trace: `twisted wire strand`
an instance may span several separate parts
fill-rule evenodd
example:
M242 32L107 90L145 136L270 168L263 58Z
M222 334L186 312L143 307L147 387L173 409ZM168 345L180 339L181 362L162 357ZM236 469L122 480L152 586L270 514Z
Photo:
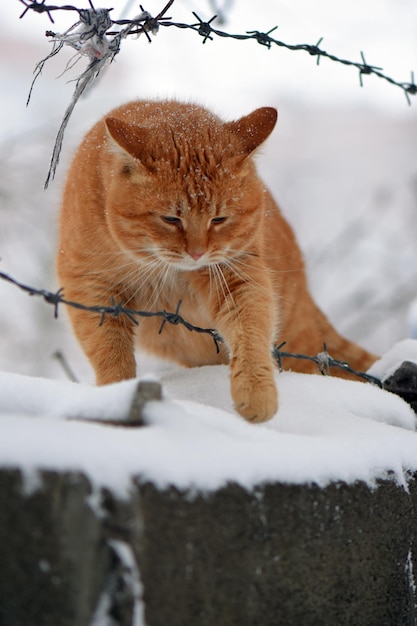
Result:
M249 30L242 34L235 34L214 28L211 23L218 17L214 15L207 21L201 19L197 13L193 12L193 16L197 19L197 23L186 23L176 22L164 15L173 4L175 0L170 0L157 16L153 17L147 12L148 18L141 24L137 18L111 21L112 25L130 26L129 35L136 35L143 33L157 32L160 26L191 30L199 34L203 39L203 43L213 39L213 35L217 37L234 39L239 41L253 40L269 49L274 45L292 51L303 51L317 58L317 65L323 57L333 62L356 68L359 72L360 85L363 86L362 76L367 75L374 75L403 90L408 103L411 104L410 96L417 95L417 85L412 71L410 81L399 81L385 74L380 67L367 63L363 52L360 52L361 61L355 61L344 59L326 51L320 45L324 38L320 38L316 44L290 44L274 38L270 35L279 27L275 26L266 32L255 30ZM25 7L21 19L30 10L40 13L46 13L53 24L54 22L51 12L60 10L81 12L86 10L69 5L47 5L45 0L19 0ZM114 35L121 31L113 31L108 30L107 35ZM90 10L95 11L91 0L89 0ZM106 9L110 12L113 9Z
M223 343L223 339L215 329L198 327L185 320L180 314L181 301L179 301L174 312L160 311L151 312L132 309L124 306L123 302L116 303L112 298L110 305L104 306L87 306L81 303L65 299L62 287L56 293L43 289L38 289L27 285L17 280L4 272L0 272L0 279L10 283L32 296L40 296L46 302L54 307L54 317L58 318L58 308L60 304L100 315L99 325L103 324L107 316L115 317L126 316L133 324L138 325L138 318L160 317L162 321L159 331L160 334L167 323L174 325L181 325L191 332L207 334L211 336L217 353L220 349L219 344ZM304 359L315 363L320 373L324 375L330 375L331 368L341 369L367 382L383 387L382 383L378 378L362 372L358 372L349 366L348 362L333 359L324 344L324 350L315 356L291 353L282 350L285 342L273 348L272 355L281 371L282 367L282 358Z

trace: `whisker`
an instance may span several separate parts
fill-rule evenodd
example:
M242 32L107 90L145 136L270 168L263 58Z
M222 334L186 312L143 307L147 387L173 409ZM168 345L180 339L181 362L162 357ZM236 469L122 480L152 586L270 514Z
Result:
M219 279L221 289L226 303L229 310L231 310L230 303L231 303L239 316L238 308L229 287L228 283L221 267L218 263L214 265L216 272Z
M233 260L229 261L225 261L224 264L235 276L244 282L252 285L253 288L264 294L268 293L269 295L269 290L267 286L261 285L251 276L239 268L237 268Z
M219 302L219 306L221 306L222 302L223 301L227 302L227 306L230 311L230 309L229 304L227 300L227 298L222 279L222 274L220 274L220 270L218 264L214 264L213 266L214 274L215 281L218 294ZM223 296L222 300L221 298L221 293Z
M170 273L170 277L171 277L169 290L170 292L170 301L172 301L173 300L175 287L177 286L178 276L178 272L179 270L175 267L169 268L171 270Z
M212 289L212 285L213 283L216 291L218 306L221 307L221 301L220 294L217 277L216 273L216 269L214 265L209 265L208 267L209 271L210 287L210 295L211 297Z
M285 269L280 270L270 267L265 267L265 271L271 274L280 274L296 272L304 271L303 265L297 268ZM244 258L245 254L241 256L234 256L225 260L241 265L243 267L253 268L252 264L245 263L242 259ZM278 258L283 258L289 255L284 255Z
M123 285L115 296L118 297L125 294L126 291L131 293L125 303L128 304L137 297L141 290L145 291L152 287L159 282L161 269L165 266L161 261L155 258L154 260L139 264L136 264L136 267L123 277ZM154 294L152 290L152 294L149 299L147 304L149 305Z
M147 276L146 281L151 288L151 292L145 306L146 309L151 310L157 303L161 293L163 285L162 282L163 276L162 272L165 268L165 273L167 270L166 264L159 259L155 259L155 261L152 267L148 268L148 272ZM140 290L141 286L140 285L136 293Z

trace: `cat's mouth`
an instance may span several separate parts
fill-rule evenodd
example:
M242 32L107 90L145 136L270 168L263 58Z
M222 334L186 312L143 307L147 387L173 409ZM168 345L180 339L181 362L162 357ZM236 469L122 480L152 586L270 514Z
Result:
M188 255L186 256L175 259L176 260L170 259L169 264L177 269L185 271L194 271L214 264L210 260L207 255L204 255L199 258L195 259Z
M151 263L156 263L165 267L181 271L195 271L206 268L214 267L232 261L236 255L229 250L226 256L219 250L214 251L210 250L189 252L187 251L173 251L160 247L155 249L151 248L147 250L145 255Z
M194 258L188 254L181 256L168 256L163 259L164 262L171 267L181 271L194 271L212 266L218 265L223 259L218 258L214 259L206 253Z

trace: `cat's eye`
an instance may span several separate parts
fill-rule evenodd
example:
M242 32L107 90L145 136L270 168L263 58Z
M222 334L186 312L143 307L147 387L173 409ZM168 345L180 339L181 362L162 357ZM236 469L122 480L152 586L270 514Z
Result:
M211 223L214 225L216 225L224 223L226 220L228 218L224 216L220 217L221 216L213 218L212 217Z
M161 216L161 218L165 223L179 226L180 225L182 224L181 219L177 217L171 216Z

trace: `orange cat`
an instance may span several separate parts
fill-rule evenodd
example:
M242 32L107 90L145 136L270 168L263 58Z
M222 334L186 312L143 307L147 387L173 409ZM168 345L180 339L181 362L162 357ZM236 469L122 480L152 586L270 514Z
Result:
M111 298L139 310L174 310L181 299L181 315L196 326L216 328L224 340L218 355L211 337L167 324L159 335L160 319L145 319L137 328L127 317L106 317L101 327L94 314L74 309L69 310L74 330L96 373L97 385L135 377L135 341L145 350L187 366L230 363L231 392L237 411L249 421L266 421L277 411L278 405L271 348L286 340L285 350L313 355L322 350L325 341L332 357L348 361L355 369L366 370L376 357L340 336L313 302L307 287L302 257L292 231L257 174L251 155L273 130L278 115L274 108L261 108L237 121L226 123L200 106L170 102L138 102L119 107L92 128L78 149L69 172L62 205L58 267L58 274L67 298L89 305L107 305ZM313 371L311 362L291 361L291 368L300 371Z

